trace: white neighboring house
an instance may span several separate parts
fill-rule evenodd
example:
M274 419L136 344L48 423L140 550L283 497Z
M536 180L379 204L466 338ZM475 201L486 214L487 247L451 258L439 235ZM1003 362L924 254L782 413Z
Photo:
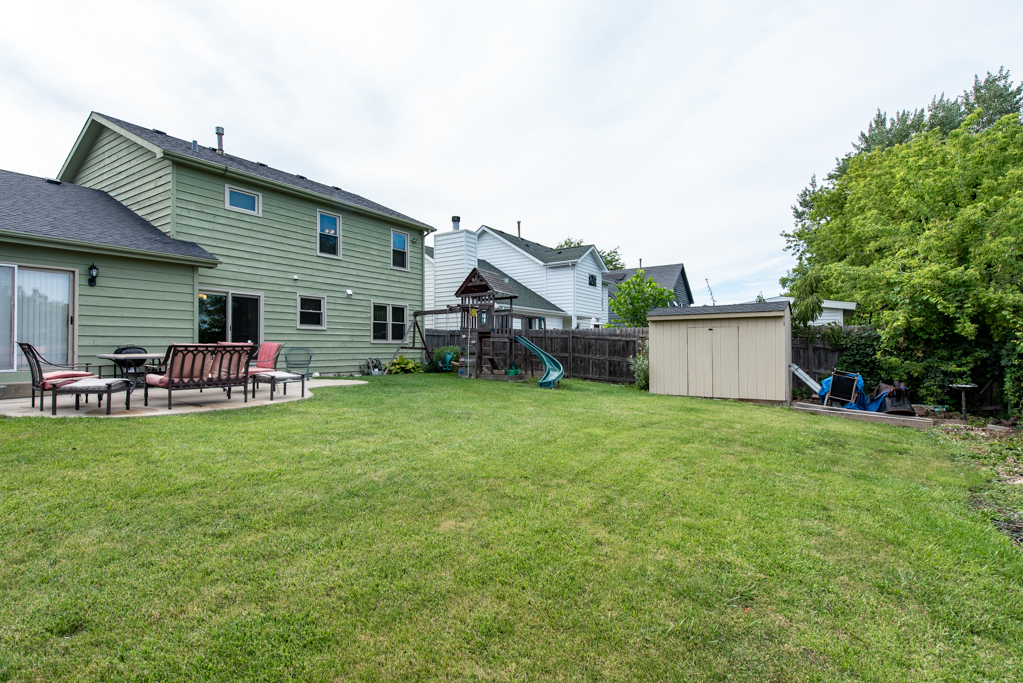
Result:
M833 323L844 327L846 318L851 317L857 306L856 302L847 301L823 300L822 303L823 310L820 316L811 323L813 325L827 325ZM786 301L791 304L794 302L794 298L785 296L777 296L764 299L769 302L782 301Z
M427 247L424 272L425 306L427 310L458 303L454 293L474 267L495 272L507 281L518 296L514 301L514 309L525 314L544 317L547 328L593 328L607 322L607 285L603 275L609 272L593 244L558 250L485 226L475 231L461 230L458 217L453 217L453 230L435 234L433 247ZM459 327L458 314L430 316L425 322L427 328L452 329Z

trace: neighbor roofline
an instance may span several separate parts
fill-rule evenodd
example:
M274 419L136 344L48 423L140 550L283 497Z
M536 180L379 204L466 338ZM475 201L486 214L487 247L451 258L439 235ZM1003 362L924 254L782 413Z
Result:
M35 246L56 247L71 250L85 250L117 256L128 256L142 259L173 262L209 268L216 267L222 262L218 259L210 259L158 252L70 239L45 236L0 229L0 240L8 242Z
M66 182L73 182L73 178L66 178L67 173L76 173L96 136L89 130L92 124L102 125L153 152L157 158L163 158L204 170L217 172L227 178L234 178L296 196L327 203L336 207L342 207L353 212L377 218L428 234L436 231L436 228L411 220L403 219L323 194L259 176L162 148L147 141L121 127L95 112L91 112L89 117L57 178Z
M515 244L507 239L497 231L484 224L476 231L477 235L481 231L485 231L495 237L500 239L513 247L517 249L525 255L541 265L548 265L527 251L520 246Z

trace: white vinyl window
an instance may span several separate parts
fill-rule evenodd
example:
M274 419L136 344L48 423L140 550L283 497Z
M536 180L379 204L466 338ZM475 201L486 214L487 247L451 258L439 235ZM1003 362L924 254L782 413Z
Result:
M320 255L341 258L341 216L317 211L317 228L318 232L317 253Z
M302 329L326 329L326 298L321 296L317 296L298 294L297 299L297 328Z
M262 206L262 200L261 193L249 191L244 189L227 184L225 184L225 208L229 210L256 216L261 216Z
M408 243L409 239L408 234L400 231L392 230L391 235L391 267L395 269L409 270L408 249Z
M372 342L400 342L404 338L407 324L407 306L375 303L372 306Z

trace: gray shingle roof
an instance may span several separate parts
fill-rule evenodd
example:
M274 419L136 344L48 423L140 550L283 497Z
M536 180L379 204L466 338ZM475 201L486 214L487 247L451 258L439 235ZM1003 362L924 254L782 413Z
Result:
M684 265L680 263L655 266L650 266L643 268L646 277L664 287L674 291L679 278L682 278L689 304L693 302L692 293L685 272ZM603 275L604 280L609 282L609 296L614 297L616 290L617 284L635 275L639 268L632 268L607 272Z
M564 311L549 301L491 264L484 260L478 260L478 266L481 271L489 271L495 273L500 277L506 279L508 284L517 296L514 305L518 307L564 313Z
M786 302L766 302L762 303L749 303L729 305L713 306L668 307L653 309L648 313L648 317L695 315L720 314L747 313L785 311L790 305Z
M434 247L430 246L424 246L424 249L427 256L431 258L434 258Z
M487 226L482 226L544 263L551 263L581 258L594 245L586 245L561 249L553 248L494 229Z
M38 177L0 170L0 229L29 235L75 241L211 261L212 266L219 262L217 258L195 243L171 238L160 230L102 191L67 183L55 184Z
M286 172L228 154L218 154L215 149L199 146L197 151L193 151L191 142L99 113L103 118L154 145L162 149L242 171L274 181L326 196L342 202L364 208L420 225L427 229L433 229L428 225L363 197L334 186L325 185L291 173Z

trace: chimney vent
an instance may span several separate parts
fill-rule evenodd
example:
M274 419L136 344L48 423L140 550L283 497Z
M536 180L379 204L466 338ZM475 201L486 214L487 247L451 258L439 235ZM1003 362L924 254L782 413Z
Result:
M194 152L198 152L198 145L197 140L193 140L192 143L192 151Z
M218 125L215 130L217 138L217 153L223 155L224 153L223 140L224 132L224 128Z
M521 221L517 221L518 234L518 238L521 239Z
M456 231L460 229L460 216L452 216L452 222L453 230Z

